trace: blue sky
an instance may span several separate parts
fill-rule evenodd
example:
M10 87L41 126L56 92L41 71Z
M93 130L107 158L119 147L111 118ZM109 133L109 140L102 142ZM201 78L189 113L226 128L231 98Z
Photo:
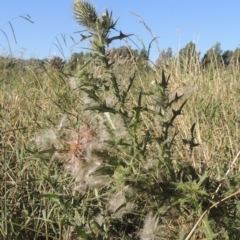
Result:
M157 37L158 47L154 42L152 45L150 59L155 60L159 54L158 49L163 50L171 47L175 54L190 41L195 42L202 55L217 42L220 42L222 50L233 50L240 46L240 13L239 15L240 4L240 0L220 0L216 1L212 0L124 0L91 0L99 13L103 13L106 8L113 13L114 19L120 18L116 28L127 34L137 34L130 39L141 48L141 41L137 38L139 37L147 47L151 41L152 36L137 16L131 13L139 15L150 28L153 34ZM73 0L0 0L0 55L9 55L10 51L4 32L9 40L12 53L15 57L31 58L41 58L39 59L56 55L68 59L73 52L78 52L82 51L84 47L88 47L88 43L81 43L75 46L70 37L74 38L76 42L80 39L78 34L73 33L83 29L76 22L72 10ZM126 41L122 40L112 44L110 47L118 47L121 45L126 45ZM26 17L28 13L34 23L30 23L20 16ZM13 27L17 42L15 43L9 22ZM65 46L64 38L67 41ZM127 41L131 45L132 41ZM62 48L61 52L58 48Z

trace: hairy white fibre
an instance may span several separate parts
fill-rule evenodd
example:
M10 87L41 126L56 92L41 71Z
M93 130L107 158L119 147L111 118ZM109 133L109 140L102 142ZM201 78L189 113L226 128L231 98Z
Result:
M144 225L142 230L140 232L140 239L143 240L153 240L158 239L157 236L158 231L157 227L158 223L158 218L156 216L155 217L151 211L150 213L148 213L145 219Z
M125 187L125 191L123 190L121 190L117 192L110 198L108 207L109 211L113 213L115 217L120 218L125 214L128 213L132 212L135 206L135 204L131 202L127 202L127 200L125 194L129 193L131 191L127 188L129 187Z

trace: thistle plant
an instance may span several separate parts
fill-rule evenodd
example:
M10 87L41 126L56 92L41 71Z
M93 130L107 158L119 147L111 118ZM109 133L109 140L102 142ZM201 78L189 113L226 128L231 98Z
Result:
M184 159L178 156L178 147L189 146L188 157L197 161L194 150L201 144L197 141L196 132L199 123L189 123L188 137L182 137L179 121L185 116L185 108L189 108L186 96L182 93L172 94L171 78L164 72L155 72L149 67L146 73L139 61L133 62L136 66L127 77L119 72L118 58L111 59L109 48L112 42L132 36L117 30L117 21L114 21L112 14L107 10L102 14L98 14L94 6L87 1L74 1L73 10L77 22L88 34L81 34L82 40L89 40L91 52L88 58L83 60L79 68L75 67L72 78L65 80L64 71L51 71L55 74L46 74L50 77L47 87L38 80L44 100L51 102L51 114L42 117L52 127L41 127L31 143L25 147L29 158L36 159L40 170L35 178L40 180L41 197L39 202L50 202L49 217L52 212L56 220L59 226L51 226L58 239L138 239L182 239L189 238L198 239L206 237L211 240L215 235L211 228L215 228L219 236L224 236L221 229L226 222L217 227L219 212L225 222L223 211L225 206L233 216L237 216L233 209L236 204L234 198L237 194L225 196L229 190L227 184L217 184L211 177L210 171L205 164L200 163L201 172L190 163L185 164ZM229 179L229 184L238 182L239 178L237 174ZM143 48L144 62L147 55ZM227 226L234 222L228 219ZM229 205L222 203L228 200Z
M1 127L0 144L0 173L1 178L0 191L0 239L61 239L65 240L78 239L239 239L240 214L239 191L240 174L238 161L240 156L239 145L239 67L234 66L201 71L200 62L184 61L188 65L179 70L177 59L172 59L162 72L163 63L158 69L145 63L150 52L144 48L140 52L127 46L111 50L111 43L131 36L117 31L117 23L110 12L106 11L99 15L91 3L76 0L73 8L77 22L84 28L81 40L89 40L91 52L73 55L73 65L61 68L62 62L59 58L51 64L62 71L53 70L41 60L34 59L27 61L10 57L1 59L0 123Z
M150 233L146 228L148 220L143 217L148 213L154 211L166 201L165 197L160 197L163 192L175 187L168 182L176 182L177 178L176 170L173 163L173 149L176 133L174 126L177 117L182 114L182 110L187 101L181 101L182 95L177 94L170 101L169 78L162 72L160 83L156 80L155 89L145 91L137 85L137 70L123 85L114 71L114 63L110 62L106 50L111 42L131 36L120 32L116 37L109 37L112 31L116 31L117 21L113 20L112 14L107 11L103 15L98 15L95 9L90 3L83 1L74 1L74 12L77 22L88 31L90 35L82 35L82 40L89 39L91 48L91 58L83 71L79 71L80 91L85 107L84 112L86 119L90 120L89 124L84 124L71 148L74 153L65 165L67 170L75 180L74 194L91 194L92 198L91 203L98 201L99 207L94 210L90 205L85 206L91 213L91 217L96 222L80 223L86 234L97 237L114 236L119 230L128 237L132 234L142 234L142 240ZM100 76L91 75L91 70L87 67L88 63L102 71ZM158 225L163 224L156 221L157 215L153 219L157 224L153 229L161 229ZM151 124L152 120L159 124L159 129ZM97 223L102 232L98 231L93 224ZM159 150L152 152L153 147ZM124 219L129 222L126 226ZM155 202L154 206L150 205Z

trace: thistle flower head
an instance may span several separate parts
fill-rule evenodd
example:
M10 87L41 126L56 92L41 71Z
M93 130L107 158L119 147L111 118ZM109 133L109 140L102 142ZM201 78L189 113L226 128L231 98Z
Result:
M102 23L103 29L107 30L112 29L114 28L117 22L118 21L114 22L112 18L112 13L109 13L107 9L106 12L102 13L101 17L99 19L100 22Z
M94 30L95 30L96 26L96 22L98 17L94 6L88 2L86 1L76 0L74 3L73 10L76 19L78 23L84 27Z

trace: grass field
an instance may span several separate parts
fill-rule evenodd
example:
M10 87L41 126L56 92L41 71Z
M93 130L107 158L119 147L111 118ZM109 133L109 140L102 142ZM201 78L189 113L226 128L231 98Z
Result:
M93 52L92 57L73 71L66 65L61 71L50 64L45 64L43 68L32 65L22 67L8 65L9 59L0 59L1 74L0 81L0 121L1 127L0 196L0 239L64 239L213 239L239 239L240 211L239 157L240 77L238 66L219 67L204 69L197 62L188 72L179 68L177 59L166 65L159 67L149 65L146 60L133 57L124 63L119 58L113 63L109 63L109 57L105 52L106 43L113 24L111 14L106 14L107 21L99 21L97 28L80 10L84 2L79 2L74 9L80 24L90 29ZM85 11L92 11L91 5L85 5Z

